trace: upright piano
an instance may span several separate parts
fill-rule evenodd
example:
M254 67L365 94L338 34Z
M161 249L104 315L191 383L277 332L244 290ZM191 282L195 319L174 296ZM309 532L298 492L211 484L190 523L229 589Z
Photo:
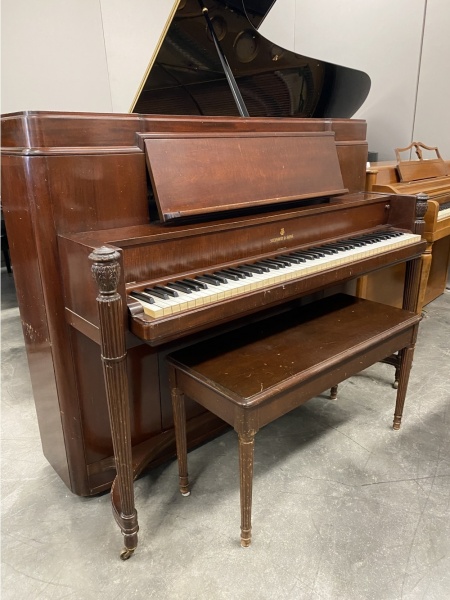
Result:
M182 1L134 107L154 114L117 114L26 112L2 116L2 201L43 449L51 465L74 494L89 496L108 489L116 475L101 358L98 316L88 257L98 245L118 248L121 267L119 287L124 303L133 454L139 464L156 464L176 454L165 355L197 339L215 336L219 331L331 292L372 270L406 261L411 271L426 246L421 240L423 203L414 196L363 192L367 151L365 121L348 119L366 97L371 82L365 74L286 51L263 39L253 25L267 13L272 2L254 2L250 12L238 0L209 3L209 26L198 2ZM184 305L177 307L166 298L154 298L159 287L176 287L219 275L239 284L243 270L253 273L252 282L261 274L262 262L271 272L256 285L196 298L192 290ZM188 406L188 442L191 447L222 431L223 423L192 405ZM227 87L215 49L217 42L226 50L250 117L242 116ZM350 248L336 258L323 251L308 271L295 273L296 251L316 255L318 247L336 243ZM141 302L148 289L155 302ZM404 301L412 308L414 294ZM291 265L289 280L282 270Z
M370 191L403 194L412 194L425 193L428 197L428 206L425 215L425 228L424 235L427 241L427 248L424 258L424 266L421 279L419 310L444 292L448 279L450 264L450 162L443 159L437 147L431 147L419 142L414 142L407 147L395 149L397 162L389 163L372 163L367 170L366 181L366 189ZM399 266L362 278L359 284L359 295L400 306L402 301L404 277L404 267ZM404 159L405 153L416 154L411 158Z

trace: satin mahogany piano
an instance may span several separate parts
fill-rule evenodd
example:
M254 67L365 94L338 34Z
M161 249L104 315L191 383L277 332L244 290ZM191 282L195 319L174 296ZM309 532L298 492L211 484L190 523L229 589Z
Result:
M370 195L358 194L354 210L346 209L337 196L332 205L304 208L299 222L294 211L274 202L280 192L273 183L271 190L273 205L268 197L263 205L241 209L239 215L232 218L213 211L203 223L172 224L159 216L155 196L161 200L162 191L152 185L144 144L164 144L157 136L165 134L167 144L192 145L188 135L204 134L196 143L210 144L220 136L243 135L242 145L255 141L267 144L271 137L253 138L248 136L277 133L276 165L285 158L284 141L293 143L289 134L319 135L336 149L332 164L344 174L343 181L336 174L335 191L362 189L365 169L365 122L340 119L286 119L223 117L189 117L27 112L2 117L2 176L3 208L9 236L18 299L43 449L46 458L70 489L78 495L92 495L109 488L115 473L100 355L94 291L85 270L89 248L99 244L123 245L122 291L142 288L141 282L162 281L186 271L186 275L224 265L273 255L285 246L294 247L382 225L394 209L386 209L387 202L377 193L367 214L361 205ZM195 318L167 317L155 322L147 318L136 300L128 296L131 314L128 355L133 411L132 437L134 445L152 446L155 462L174 455L171 403L165 373L164 354L196 331L214 332L216 324L234 320L240 314L227 302L210 307L217 316L208 318L204 310L196 311ZM196 444L217 432L222 424L192 407L188 410L190 445ZM216 206L229 201L230 192L247 194L240 181L224 171L216 181ZM242 316L264 309L264 305L283 302L285 283L279 283L276 302L269 301L269 295L259 291L252 295L251 306L243 311ZM261 148L260 181L279 176L271 168L272 159L265 159ZM187 177L188 151L185 162L179 153L177 168L171 158L166 165L172 181L180 168ZM210 152L197 159L205 177L204 186L219 174L206 172ZM60 250L76 243L68 237L77 234L77 249L87 249L74 255ZM392 222L412 230L414 219L412 207L404 221ZM309 164L311 157L292 155L290 159L300 166ZM342 214L343 224L335 230L335 215ZM233 302L246 305L246 301L237 297ZM249 199L257 193L248 188ZM320 211L329 216L325 224ZM356 215L353 225L349 215Z
M158 213L157 201L162 192L152 184L145 153L144 137L147 133L220 135L279 132L280 136L297 132L333 135L343 181L337 186L356 193L364 189L367 149L365 121L348 119L361 105L370 89L370 78L360 71L293 53L266 40L257 29L274 2L232 0L208 1L180 0L162 37L133 104L134 114L112 114L26 112L2 117L2 199L43 449L47 459L73 493L87 497L109 488L116 475L98 342L99 338L90 279L85 282L84 263L74 270L75 257L60 251L70 235L97 235L96 243L124 244L121 291L143 288L139 283L151 278L162 281L183 272L209 270L214 264L237 263L259 255L274 255L277 247L310 242L381 225L391 213L377 202L370 209L378 214L366 220L361 211L343 209L339 214L359 214L354 224L334 232L332 218L320 233L315 226L300 239L294 213L269 215L270 208L284 210L285 206L265 204L231 219L214 211L206 223L172 225ZM131 318L128 339L128 363L131 385L133 445L153 452L153 464L174 455L172 412L165 372L164 354L189 337L214 334L217 327L236 318L229 302L212 306L210 310L224 315L206 318L204 309L193 318L169 316L154 324L144 314L138 302L128 295ZM192 406L188 408L190 446L217 434L223 424ZM225 180L222 173L215 203L228 202L230 189L240 187L240 181ZM242 317L264 310L264 291L252 294L253 305L242 311ZM262 159L260 171L267 179L273 171L269 159ZM267 304L283 303L283 284L279 284L278 299ZM402 226L413 228L412 208ZM145 252L152 253L151 266L142 264ZM307 164L305 155L293 156L299 166ZM90 290L81 301L79 292L86 284ZM169 178L177 177L168 162ZM283 151L279 148L276 158L279 166ZM232 301L245 306L243 297ZM206 173L205 181L218 174ZM329 206L327 215L336 214ZM280 194L272 188L272 197Z
M262 122L256 130L225 132L205 129L199 121L195 130L138 134L138 146L145 153L152 193L159 216L159 222L59 234L58 246L67 325L97 345L97 355L101 355L117 473L112 492L113 511L126 541L121 557L127 559L136 549L138 524L133 495L133 480L153 457L158 436L133 447L130 425L139 426L142 421L130 406L134 386L140 386L143 374L135 361L132 374L127 371L127 353L137 347L149 349L149 356L157 356L160 372L141 387L142 401L162 410L163 390L167 380L165 356L174 350L203 336L215 348L217 333L275 314L279 320L286 309L302 310L302 301L314 294L323 294L365 273L401 262L406 262L406 281L402 315L419 322L416 314L422 253L426 245L421 236L426 200L412 196L348 193L344 187L333 132L273 131ZM407 347L400 348L401 382L397 402L403 406L416 332ZM349 374L346 356L339 356L336 369L326 377L336 384ZM351 312L336 325L344 338L353 316ZM379 345L388 340L392 329L381 330L374 343ZM93 261L94 279L87 267L89 260ZM319 366L315 378L325 377ZM401 410L394 421L399 427ZM153 396L157 387L161 398ZM334 295L325 301L332 304Z
M165 460L175 454L172 412L165 361L166 354L196 340L325 293L377 268L404 262L415 266L424 246L416 197L363 192L367 151L365 121L348 119L367 96L371 80L363 73L295 54L266 41L256 29L273 2L253 2L249 11L239 0L209 3L209 27L197 1L180 2L133 109L154 114L113 114L26 112L2 116L2 204L9 238L15 281L43 449L46 458L73 493L87 497L110 488L116 474L101 357L95 286L88 267L90 251L104 245L118 249L121 266L119 289L124 299L123 320L127 331L126 344L131 414L131 438L136 469ZM187 407L189 447L222 431L223 423L193 404ZM214 46L224 47L242 93L243 105L234 101ZM203 279L222 277L228 274L229 289L204 294ZM336 243L355 246L331 258L325 245ZM172 286L184 302L158 296ZM186 280L192 280L200 290L186 290ZM414 305L414 290L405 300L408 306ZM241 116L244 104L249 107L249 117ZM352 93L340 93L350 83Z
M425 216L425 226L424 235L427 241L427 250L424 256L424 267L422 273L418 309L432 301L444 292L448 278L450 263L450 163L442 158L438 148L427 146L420 142L414 142L407 147L395 149L397 161L393 163L372 163L366 174L366 190L371 191L404 194L412 194L425 193L428 197L428 206ZM404 267L398 266L361 279L358 285L358 292L360 296L390 303L401 307L404 279ZM404 160L404 153L414 151L416 157L412 160Z
M264 119L39 113L25 113L3 117L3 204L9 233L15 280L44 454L73 492L89 496L110 487L115 471L101 358L95 285L91 277L88 257L94 248L105 245L119 250L121 266L119 290L126 303L122 316L127 328L127 357L131 411L131 435L138 465L160 461L174 455L173 424L165 361L166 354L193 341L266 314L312 294L320 294L375 269L402 262L416 263L424 248L415 197L347 191L340 170L362 145L352 140L361 123L337 120ZM188 407L189 445L195 445L220 431L224 424L193 406ZM180 305L156 296L157 286L179 290ZM209 292L200 286L205 277L225 277L231 288L209 285ZM142 303L137 294L148 291L155 301ZM201 289L180 291L193 282ZM339 253L329 250L338 241ZM253 277L239 277L249 271Z

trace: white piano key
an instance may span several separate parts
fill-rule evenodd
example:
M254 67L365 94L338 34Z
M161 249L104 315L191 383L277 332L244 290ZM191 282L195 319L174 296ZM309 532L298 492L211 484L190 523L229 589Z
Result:
M386 252L420 241L420 236L415 234L403 233L397 237L393 237L346 250L340 250L336 253L298 263L294 263L259 274L254 272L252 276L235 281L230 279L218 286L207 284L207 288L195 291L189 294L180 292L178 297L172 297L168 300L155 299L155 304L148 304L140 300L146 314L156 318L169 315L214 303L251 292L264 289L329 269L334 268ZM290 254L284 251L285 256Z

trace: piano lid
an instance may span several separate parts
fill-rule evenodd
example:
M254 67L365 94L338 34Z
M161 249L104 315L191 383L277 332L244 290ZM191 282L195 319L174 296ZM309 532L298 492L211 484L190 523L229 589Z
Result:
M275 45L260 34L256 29L270 10L275 0L204 0L215 32L251 116L298 117L323 117L350 118L363 103L370 89L370 78L363 72L297 54ZM134 105L133 112L148 114L174 114L235 116L239 114L198 0L180 0L178 7Z

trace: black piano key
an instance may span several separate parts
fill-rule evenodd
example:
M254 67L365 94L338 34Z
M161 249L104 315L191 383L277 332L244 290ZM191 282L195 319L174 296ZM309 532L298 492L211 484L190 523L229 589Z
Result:
M316 257L306 253L307 252L301 251L295 251L291 253L291 254L302 259L306 262L308 260L314 260Z
M305 250L301 251L301 252L303 256L307 256L313 259L321 258L325 256L324 254L321 254L317 252L312 251L308 249L309 250Z
M177 297L178 295L177 291L176 291L165 286L155 285L153 289L163 292L173 297Z
M243 265L230 269L233 271L236 271L241 274L245 277L253 277L253 273L258 271L252 270Z
M357 241L362 243L365 245L376 243L374 242L376 241L371 238L362 237L360 238L349 238L350 241Z
M186 278L181 281L196 291L198 291L202 289L207 289L208 286L204 283L195 279Z
M129 294L129 295L137 299L139 299L146 302L150 304L153 303L155 303L154 299L150 296L146 294L140 293L142 292L136 292L134 291Z
M143 288L146 293L158 298L160 298L164 300L168 300L169 296L166 292L162 292L153 288Z
M214 278L206 275L200 275L195 278L195 281L209 285L220 286L221 282Z
M218 280L219 280L220 283L222 283L226 284L227 282L227 278L223 275L222 275L218 272L212 272L214 273L209 273L208 275Z
M281 255L280 257L284 259L286 259L295 264L299 264L307 261L303 258L301 258L291 255Z
M331 244L331 247L347 250L356 248L355 247L355 243L348 240L349 239L346 239L342 240L338 240L335 242Z
M278 255L278 256L268 259L272 261L274 261L278 264L281 264L281 266L289 266L293 263L292 262L287 256L286 258L281 255Z
M340 251L342 247L337 245L332 244L328 245L321 245L319 250L326 251L331 254L335 254L339 252Z
M166 284L166 286L184 293L188 293L188 294L192 293L192 289L188 286L184 285L180 282L171 282Z
M352 244L356 247L364 247L366 244L364 242L355 239L355 240L352 241Z
M312 252L316 253L319 257L323 258L327 255L333 254L333 252L331 251L326 250L322 250L321 247L313 247L308 249L308 252Z
M277 270L282 266L274 261L270 261L266 259L255 262L254 265L267 268L270 272L271 268L273 270Z
M257 266L265 267L269 269L273 269L277 270L282 266L280 265L275 262L267 260L262 260L255 263L253 263Z
M271 269L263 265L263 266L250 265L246 264L242 266L243 269L247 269L251 272L258 274L264 274L262 273L267 272Z
M238 281L240 279L244 277L244 275L240 273L239 275L236 274L231 271L227 270L221 270L216 272L215 271L215 275L220 276L222 276L228 279L230 279L234 281Z

